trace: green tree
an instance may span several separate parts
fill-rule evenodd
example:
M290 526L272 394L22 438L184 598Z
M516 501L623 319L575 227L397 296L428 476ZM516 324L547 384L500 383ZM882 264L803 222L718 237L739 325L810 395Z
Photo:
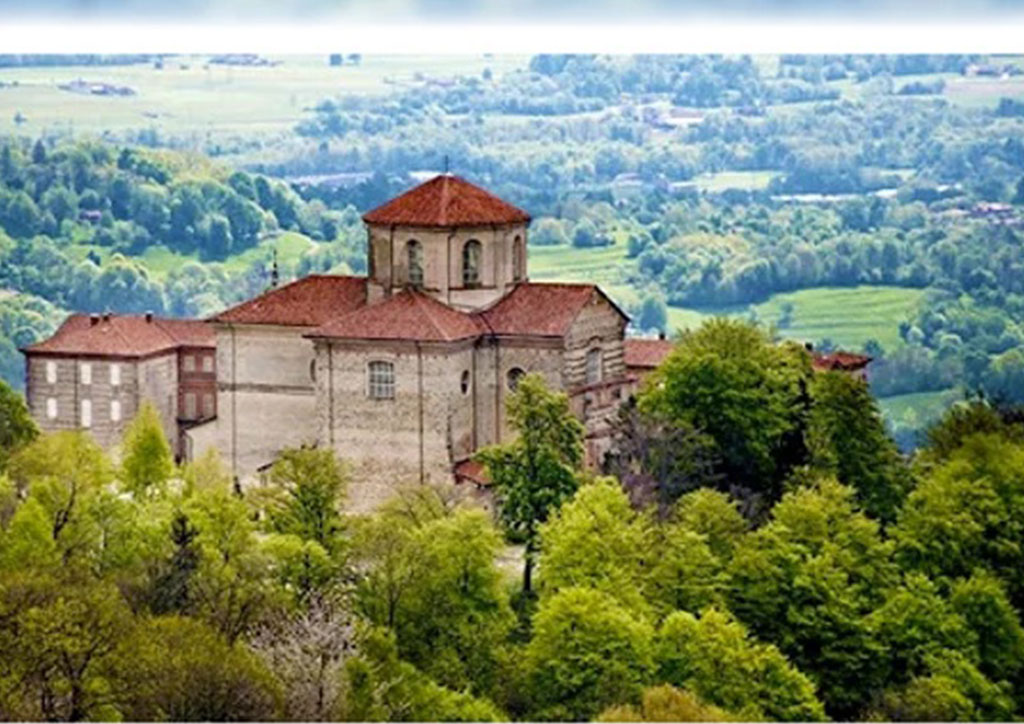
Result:
M0 380L0 474L5 470L11 454L28 444L38 436L38 429L31 417L23 398L12 390L6 383Z
M346 667L347 696L343 708L343 719L349 721L451 721L455 722L504 721L509 718L488 700L452 690L437 684L411 664L399 658L393 635L385 629L371 628L363 633L358 642L359 656L349 660Z
M540 575L539 590L543 598L573 586L592 588L615 598L624 609L640 612L649 609L644 595L644 564L651 552L649 527L644 517L634 511L621 487L613 479L603 478L582 486L540 529Z
M976 656L977 638L965 619L950 606L949 601L940 596L936 585L920 574L909 574L901 585L891 590L885 601L870 616L872 627L878 639L886 648L891 674L889 684L901 682L912 676L925 674L927 658L932 654L944 651L958 651L971 660Z
M88 433L67 431L40 436L13 456L9 463L9 474L16 488L39 503L46 517L51 537L63 562L68 563L75 558L88 558L94 555L99 541L99 531L88 513L90 503L113 479L113 473L108 459Z
M0 629L0 647L5 653L0 662L0 688L5 680L19 682L19 686L6 697L14 718L27 720L78 721L89 719L114 719L118 714L105 672L117 647L130 632L134 620L114 586L81 581L51 582L35 581L30 599Z
M661 332L665 331L668 323L667 316L667 311L664 299L659 296L653 295L648 295L643 298L638 319L636 323L637 327L642 330L655 330Z
M610 705L637 702L644 686L652 675L651 628L644 620L623 607L612 596L592 589L568 588L542 601L534 617L532 638L525 651L525 662L533 711L530 718L580 721L589 719Z
M331 555L339 554L343 545L343 523L340 510L347 484L347 477L333 451L325 448L289 448L282 451L269 471L270 486L262 491L270 526L275 532L295 535L302 539L315 542Z
M644 689L639 709L629 705L611 707L600 714L595 721L602 722L712 722L743 721L739 716L704 701L691 692L665 684Z
M879 709L873 715L878 721L1010 721L1013 717L1014 705L1004 688L991 682L961 654L954 652L937 652L928 657L926 664L927 671L901 687L892 687L883 695Z
M824 709L816 697L813 683L789 663L776 647L752 641L743 626L721 611L712 608L704 611L698 618L688 612L678 611L666 618L655 637L655 659L658 670L658 679L694 692L705 701L741 715L745 720L804 721L821 721L824 717Z
M501 647L515 622L500 574L494 562L501 546L501 536L483 511L468 509L427 513L420 507L416 517L403 516L397 506L378 513L357 528L354 552L362 577L355 594L359 609L372 622L394 630L400 656L444 685L461 690L471 685L478 691L486 691L496 684Z
M802 488L786 495L772 510L772 521L744 537L736 547L728 568L728 608L761 640L773 643L801 670L811 676L831 717L855 717L873 692L883 685L889 673L885 661L886 647L876 636L870 614L883 603L885 595L897 582L897 571L892 560L892 544L880 536L878 523L856 509L853 490L832 481L824 481L811 488Z
M260 543L251 511L243 501L224 489L199 492L185 502L182 509L199 533L194 541L200 552L199 566L191 581L197 615L207 621L231 642L237 641L266 610L281 602L286 593L273 587L272 575L274 562Z
M521 537L525 541L523 591L528 597L532 591L531 575L537 550L539 526L575 492L577 485L577 474L583 458L583 426L571 413L567 396L548 390L542 378L536 374L529 374L520 380L514 393L509 396L506 410L508 422L518 435L512 442L482 449L476 458L484 464L495 486L501 519L511 533Z
M151 619L139 625L133 635L123 641L111 666L111 678L119 684L120 711L128 721L270 721L276 718L281 707L282 693L274 676L253 652L241 644L231 644L218 632L200 621L176 616L165 616Z
M1024 446L997 434L976 434L967 437L945 462L933 468L908 496L892 534L898 546L899 559L904 567L922 572L938 582L967 577L979 569L986 569L1003 580L1016 606L1024 604L1024 581L1014 573L1024 564Z
M192 580L199 566L200 554L195 540L199 533L191 524L186 514L179 509L171 521L170 538L174 546L174 551L164 570L158 574L153 582L150 597L150 608L155 614L178 613L188 613L191 609L193 600Z
M165 436L158 411L150 401L144 400L136 416L125 430L122 446L121 478L125 488L137 498L161 492L175 471L171 448Z
M674 518L680 526L704 537L712 553L725 563L730 559L733 551L749 527L732 500L719 491L701 489L688 493L677 502Z
M953 610L962 617L977 638L977 664L982 673L993 681L1008 681L1016 684L1019 698L1023 683L1021 675L1024 670L1024 628L1006 593L1004 585L991 574L979 570L969 578L955 582L950 593L950 602Z
M685 332L671 354L653 374L639 399L641 411L699 429L712 438L726 480L743 485L772 501L779 497L782 481L795 465L803 463L807 457L803 441L808 403L807 390L812 375L809 356L797 344L774 345L765 332L746 322L722 317L705 322L699 329Z
M811 385L812 405L808 428L808 445L811 451L813 464L820 469L835 475L840 482L855 488L864 511L884 521L893 521L905 495L907 473L895 445L887 435L879 409L865 382L842 372L824 372L816 375Z

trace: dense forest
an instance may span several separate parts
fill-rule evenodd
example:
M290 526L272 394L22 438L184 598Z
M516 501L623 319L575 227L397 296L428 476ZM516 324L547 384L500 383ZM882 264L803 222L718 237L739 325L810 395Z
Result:
M176 469L153 408L144 408L128 429L115 462L80 431L39 436L19 397L0 385L0 650L0 718L7 720L524 720L627 721L1010 720L1024 712L1024 590L1019 574L1024 543L1024 416L1021 409L977 401L957 405L929 430L926 444L909 460L897 452L866 383L840 372L814 373L806 349L742 320L715 320L685 335L616 422L615 445L600 475L580 469L583 431L562 394L547 390L539 376L524 377L508 406L516 438L478 453L493 481L493 512L452 486L406 488L372 515L344 513L348 472L329 450L285 449L257 488L235 488L213 452Z

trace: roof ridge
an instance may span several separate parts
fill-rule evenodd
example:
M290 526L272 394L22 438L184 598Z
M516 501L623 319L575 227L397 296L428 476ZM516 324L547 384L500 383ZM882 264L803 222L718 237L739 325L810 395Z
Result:
M447 340L449 336L439 323L431 308L431 304L425 301L426 295L418 292L418 290L409 290L416 305L426 317L432 327L434 332L438 334Z
M445 339L450 341L452 338L443 327L435 314L434 310L442 308L448 312L451 312L468 321L472 324L473 320L472 316L462 311L452 307L419 290L412 290L417 300L417 303L428 317L436 332L442 335Z
M447 209L450 196L450 187L449 178L446 174L438 177L441 178L440 219L443 224L447 224Z

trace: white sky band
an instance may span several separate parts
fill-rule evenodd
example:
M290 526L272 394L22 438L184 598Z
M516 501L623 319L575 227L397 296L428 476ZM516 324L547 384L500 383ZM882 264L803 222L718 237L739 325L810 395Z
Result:
M540 52L622 53L969 53L1024 53L1024 15L988 19L981 12L977 21L941 22L930 23L925 20L883 23L853 19L822 22L769 20L741 22L673 20L656 23L512 23L406 22L382 24L325 20L307 23L239 23L219 21L196 23L140 21L97 22L67 19L44 22L0 20L0 47L3 53L222 53L231 52L290 53L389 53L461 55L487 53L530 54Z

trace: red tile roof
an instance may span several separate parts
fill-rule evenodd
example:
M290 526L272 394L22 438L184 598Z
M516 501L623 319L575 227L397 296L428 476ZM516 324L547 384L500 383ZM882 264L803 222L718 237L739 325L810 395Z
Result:
M833 353L825 354L814 352L812 362L814 369L825 371L832 370L842 370L849 371L861 369L871 362L872 358L869 356L846 352L839 351Z
M421 292L414 290L405 290L384 300L361 308L323 324L306 336L355 339L396 340L447 342L473 338L481 335L482 327L474 317L450 307Z
M438 227L481 226L500 224L527 223L530 219L529 214L479 187L459 177L447 174L438 176L420 185L365 214L362 219L369 224Z
M201 320L168 319L138 315L98 315L72 314L66 320L50 338L24 348L26 354L50 354L125 357L143 357L170 351L183 346L215 347L214 331L209 324Z
M625 318L625 314L593 284L547 283L527 283L519 283L512 291L492 306L478 313L491 332L500 335L564 336L568 331L574 319L595 294L600 294Z
M673 349L674 344L671 340L661 339L628 338L624 339L624 356L626 368L637 368L652 369L658 366Z
M315 327L323 324L333 317L353 311L366 304L366 287L367 281L365 277L330 275L309 275L235 306L212 317L211 321L217 322Z
M454 474L457 482L467 481L482 486L487 486L492 483L483 464L473 460L465 460L455 465Z

